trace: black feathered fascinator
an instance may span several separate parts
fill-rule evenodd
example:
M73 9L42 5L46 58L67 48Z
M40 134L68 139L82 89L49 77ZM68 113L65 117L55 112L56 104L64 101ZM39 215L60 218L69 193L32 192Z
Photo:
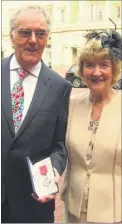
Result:
M87 43L94 38L97 39L101 39L101 44L103 48L110 48L111 54L112 56L117 58L121 60L122 60L122 38L119 33L113 30L109 32L105 30L106 31L99 32L99 33L95 31L92 32L86 35L87 41Z

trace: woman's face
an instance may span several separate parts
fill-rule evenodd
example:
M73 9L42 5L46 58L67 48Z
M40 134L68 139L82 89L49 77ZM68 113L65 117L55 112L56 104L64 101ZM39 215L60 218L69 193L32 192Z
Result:
M83 63L83 75L87 85L90 90L94 92L102 92L108 90L112 87L112 75L113 71L112 61L109 59L94 59L92 60L88 60L84 62Z

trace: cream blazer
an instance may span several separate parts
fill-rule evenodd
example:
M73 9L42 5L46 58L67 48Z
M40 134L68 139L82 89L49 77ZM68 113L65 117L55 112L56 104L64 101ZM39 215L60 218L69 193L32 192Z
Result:
M87 222L102 222L107 223L118 222L122 221L122 172L122 164L121 127L121 92L117 93L119 94L113 98L108 105L104 106L101 116L98 129L96 134L96 138L92 156L92 160L91 165L89 170L87 170L86 158L86 153L88 148L88 144L90 139L90 131L88 131L88 127L91 115L92 106L89 100L89 92L76 96L73 96L70 101L70 106L68 123L66 141L68 152L69 159L65 177L61 196L65 203L67 210L74 215L79 218L81 210L83 193L86 179L87 171L90 173L89 198L88 203L87 218Z

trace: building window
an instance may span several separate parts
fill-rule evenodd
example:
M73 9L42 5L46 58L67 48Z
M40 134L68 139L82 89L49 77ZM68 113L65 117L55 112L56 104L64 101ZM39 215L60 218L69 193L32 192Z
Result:
M71 5L70 16L70 23L73 24L78 23L79 19L79 1L71 1Z
M51 63L51 45L49 43L46 47L46 60L48 64Z
M46 56L47 60L51 59L51 52L46 52Z
M53 12L52 8L48 7L50 8L47 8L47 11L51 20L52 20L53 15L52 17Z
M63 7L64 8L59 8L58 11L57 23L59 23L60 24L65 22L65 8Z
M102 6L101 4L92 4L91 7L91 20L102 20L103 17Z
M51 44L50 46L49 44L45 47L49 49L50 47L51 49Z
M2 49L1 51L1 57L3 60L4 57L4 53Z
M117 18L120 19L120 6L117 6Z
M65 19L65 10L63 9L61 9L61 23L64 23Z

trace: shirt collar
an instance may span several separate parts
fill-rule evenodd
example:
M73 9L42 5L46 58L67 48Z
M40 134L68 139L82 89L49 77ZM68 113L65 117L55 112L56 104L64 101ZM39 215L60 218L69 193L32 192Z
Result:
M28 70L30 74L31 74L37 77L38 78L42 65L40 60L38 63L39 64L37 64L30 69ZM10 72L12 70L16 70L17 68L21 68L21 66L18 62L16 58L15 54L14 54L11 59L10 64Z

